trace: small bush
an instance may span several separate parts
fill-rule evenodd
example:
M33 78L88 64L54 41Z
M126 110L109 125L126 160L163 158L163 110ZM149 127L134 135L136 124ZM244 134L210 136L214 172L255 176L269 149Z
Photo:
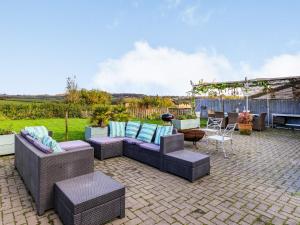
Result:
M179 120L192 119L196 119L197 118L196 115L191 114L187 114L185 115L181 115L177 116L178 121Z
M99 126L103 127L107 125L109 121L109 120L118 121L123 121L127 122L128 121L130 117L129 114L124 106L120 105L113 106L107 105L98 105L93 108L93 111L91 117L91 125L94 126Z

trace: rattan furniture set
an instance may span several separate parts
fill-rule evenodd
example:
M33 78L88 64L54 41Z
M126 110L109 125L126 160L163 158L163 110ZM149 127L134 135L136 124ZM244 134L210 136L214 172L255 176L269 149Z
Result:
M184 178L192 182L210 173L210 160L209 156L184 149L184 134L178 133L176 129L173 129L173 135L161 136L160 146L152 143L146 143L134 138L129 138L109 137L109 128L107 137L91 138L87 140L94 149L94 154L96 158L103 160L111 157L124 156L141 162L154 167L162 171L171 173Z
M27 189L32 196L35 202L38 215L42 215L48 209L54 208L65 225L90 225L103 224L117 217L121 218L125 216L125 187L118 182L98 171L94 172L94 156L101 160L122 155L139 161L159 169L159 170L171 173L192 181L197 179L210 173L210 161L209 156L189 151L184 149L184 139L183 135L174 130L172 135L161 137L161 145L155 145L152 143L146 143L133 138L111 138L109 137L88 139L88 142L78 141L63 142L59 144L65 151L53 154L47 154L39 150L28 136L21 133L15 136L15 167L23 180Z

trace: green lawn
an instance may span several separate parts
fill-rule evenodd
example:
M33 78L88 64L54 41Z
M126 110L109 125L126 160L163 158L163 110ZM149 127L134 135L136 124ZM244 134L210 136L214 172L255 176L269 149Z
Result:
M38 119L34 120L30 119L26 120L11 120L5 119L7 120L0 121L0 128L10 128L16 132L18 133L22 129L27 126L35 126L42 125L48 128L48 130L54 131L53 132L53 138L58 141L63 141L64 139L65 127L65 123L64 119L56 118L54 119ZM89 123L89 119L84 119L73 118L69 119L69 140L73 140L84 139L84 132L85 128ZM141 120L141 122L146 123L144 122L148 123L163 124L163 120ZM201 119L201 127L205 126L206 124L206 119Z
M64 136L65 126L64 119L56 118L54 119L47 119L25 120L8 120L0 121L0 128L10 128L16 132L18 132L22 129L27 126L34 126L43 125L53 132L53 138L58 141L62 141L64 140ZM69 140L84 139L84 134L85 126L89 124L89 120L87 119L82 119L73 118L69 119Z

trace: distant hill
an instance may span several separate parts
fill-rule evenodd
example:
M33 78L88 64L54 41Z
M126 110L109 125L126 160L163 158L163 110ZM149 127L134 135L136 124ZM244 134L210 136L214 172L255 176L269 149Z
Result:
M50 95L14 95L0 94L0 100L20 101L27 102L33 102L52 101L63 101L64 97L64 94ZM113 93L112 95L112 99L113 103L119 102L124 98L142 98L148 95L143 94L131 93L130 93ZM186 96L165 96L163 97L168 97L174 100L174 102L179 103L186 102L190 99Z

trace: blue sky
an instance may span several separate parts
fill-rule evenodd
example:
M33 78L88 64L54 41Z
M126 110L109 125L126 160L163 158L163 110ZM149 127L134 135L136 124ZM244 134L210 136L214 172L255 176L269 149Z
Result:
M197 81L203 79L207 81L241 79L246 75L250 77L271 76L291 76L300 75L300 0L272 0L267 1L251 0L237 1L233 0L197 1L171 0L151 1L143 0L72 1L0 1L0 93L21 94L54 94L64 92L66 76L76 75L80 88L98 88L113 92L136 92L150 94L184 94L189 88L189 80Z

